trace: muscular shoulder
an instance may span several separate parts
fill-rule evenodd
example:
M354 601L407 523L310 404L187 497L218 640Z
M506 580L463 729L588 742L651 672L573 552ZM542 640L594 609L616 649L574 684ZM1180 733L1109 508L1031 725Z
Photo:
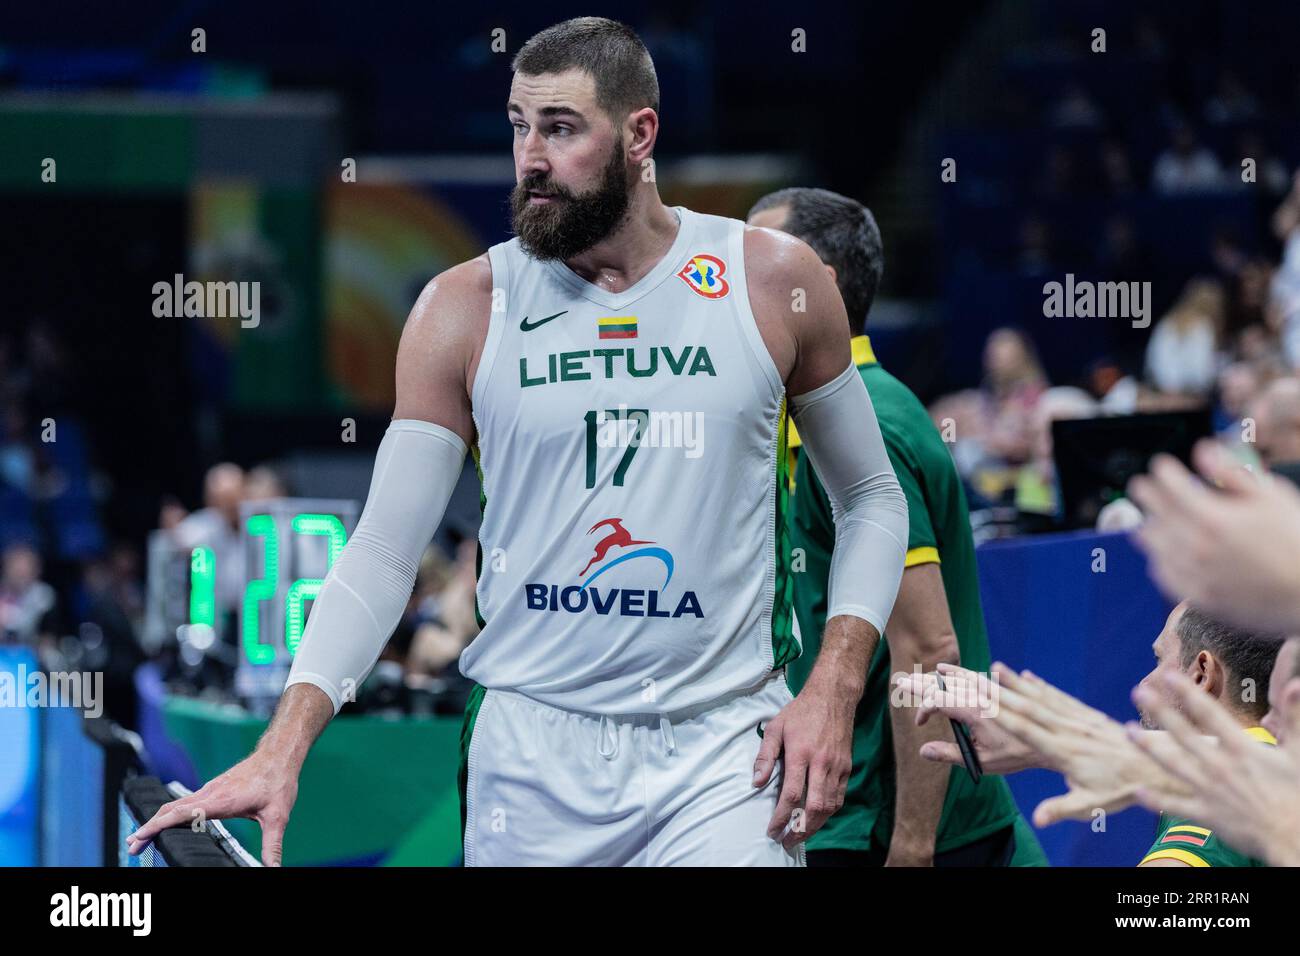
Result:
M397 358L397 406L393 417L431 420L457 431L469 442L473 424L469 413L469 395L489 323L492 298L492 278L489 257L483 255L446 270L428 282L414 304L404 326Z
M447 269L428 282L419 295L407 319L403 339L410 337L421 338L432 336L440 339L457 338L471 339L475 331L485 332L491 307L492 279L490 263L486 254Z
M829 281L829 276L815 252L803 241L789 234L771 229L747 226L744 235L744 249L747 279L752 299L756 293L764 297L781 298L783 307L788 311L793 289L818 284L824 276Z
M747 226L744 236L745 271L752 310L761 334L791 394L800 394L835 377L849 362L847 319L839 292L829 270L805 242L784 232Z

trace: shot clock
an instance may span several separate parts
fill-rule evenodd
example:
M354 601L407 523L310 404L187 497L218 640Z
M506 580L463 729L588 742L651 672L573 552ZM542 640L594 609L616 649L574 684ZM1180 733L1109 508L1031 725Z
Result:
M357 521L357 503L349 500L283 498L242 504L240 519L244 549L245 584L238 610L238 660L234 690L255 711L269 711L281 694L313 603L328 571L341 552ZM195 555L192 565L190 604L192 618L206 614L210 593L205 555Z
M152 655L174 638L183 670L193 678L214 663L225 675L234 672L234 690L254 712L268 713L280 696L313 603L327 574L355 527L359 506L354 500L280 498L242 504L238 532L225 533L210 545L185 546L172 531L155 530L148 541L148 591L144 645Z

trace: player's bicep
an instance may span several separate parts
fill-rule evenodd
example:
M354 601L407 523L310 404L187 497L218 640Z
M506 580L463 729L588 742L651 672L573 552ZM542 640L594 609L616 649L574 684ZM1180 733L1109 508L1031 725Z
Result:
M467 263L441 274L425 287L411 311L402 333L396 363L396 401L393 419L415 419L434 423L452 431L468 445L474 442L474 430L468 384L468 374L490 306L490 271L485 285L477 263Z
M796 339L796 360L787 382L788 393L797 396L814 390L832 381L852 364L849 325L842 298L831 274L811 250L805 246L796 257L791 285L805 293L806 307L803 312L796 312L793 327ZM791 292L790 299L797 302L797 292Z
M763 336L790 395L806 394L832 381L851 365L849 328L844 306L831 272L808 245L791 235L763 228L749 228L745 234L746 273L751 305Z

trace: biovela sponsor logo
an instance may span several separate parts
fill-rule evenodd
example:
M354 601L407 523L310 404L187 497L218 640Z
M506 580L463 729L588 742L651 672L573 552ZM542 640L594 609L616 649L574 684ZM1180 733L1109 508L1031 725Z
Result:
M1132 320L1132 327L1145 329L1151 325L1151 282L1098 282L1076 279L1073 273L1067 273L1064 283L1054 281L1043 284L1043 315L1049 318L1124 318Z
M151 894L146 892L94 893L82 893L77 885L73 885L68 893L56 893L51 898L50 924L54 927L63 928L87 927L92 928L107 927L130 928L134 936L150 936L152 904Z
M695 592L688 589L675 599L665 594L673 575L674 561L671 552L651 540L635 539L623 525L621 518L606 518L589 529L589 535L601 529L609 529L595 544L593 554L580 574L578 584L562 585L529 582L523 586L526 606L531 610L636 617L677 618L688 616L703 619L705 615ZM602 589L591 585L612 567L639 560L657 561L663 566L665 577L662 589L617 587Z

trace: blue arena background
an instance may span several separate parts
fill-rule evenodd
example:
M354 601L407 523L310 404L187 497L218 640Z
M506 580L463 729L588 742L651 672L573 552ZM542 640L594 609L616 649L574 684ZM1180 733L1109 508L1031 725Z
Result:
M1083 532L987 543L977 550L984 610L994 658L1017 669L1026 668L1121 722L1138 717L1129 694L1155 663L1151 646L1172 607L1149 579L1145 560L1126 535ZM1134 866L1145 854L1155 835L1155 816L1139 807L1106 817L1104 831L1085 823L1060 823L1038 833L1053 866ZM1016 800L1027 819L1040 800L1065 792L1061 776L1047 771L1030 771L1007 778Z

